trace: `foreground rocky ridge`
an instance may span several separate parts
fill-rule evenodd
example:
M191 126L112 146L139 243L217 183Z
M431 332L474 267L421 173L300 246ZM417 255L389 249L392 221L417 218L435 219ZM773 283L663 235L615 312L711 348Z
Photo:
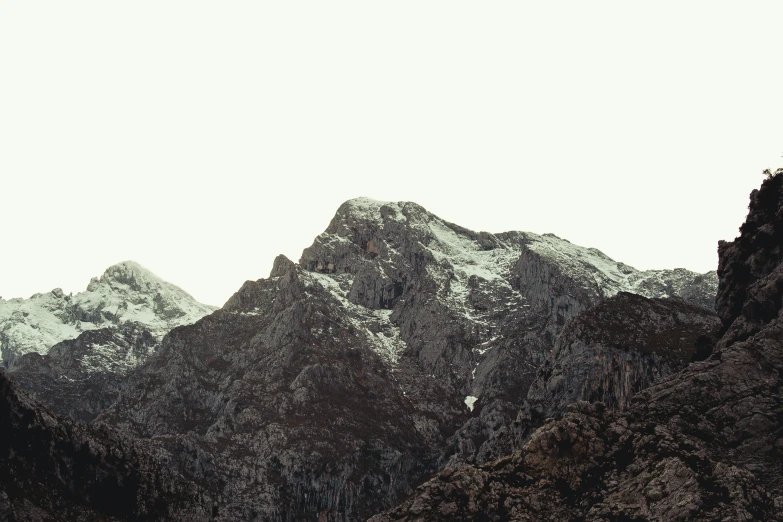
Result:
M416 494L393 510L373 518L373 522L429 520L783 520L783 379L783 258L780 239L783 235L783 169L751 194L750 212L737 241L720 244L719 289L716 305L725 333L710 356L638 393L624 411L610 411L601 403L578 402L568 407L562 419L548 422L533 434L522 450L480 467L468 466L443 472L417 489Z
M212 517L212 500L205 492L173 471L163 462L157 460L154 449L140 441L132 440L110 429L90 426L51 414L13 384L0 368L0 425L2 429L0 440L0 520L71 521L146 520L207 521Z

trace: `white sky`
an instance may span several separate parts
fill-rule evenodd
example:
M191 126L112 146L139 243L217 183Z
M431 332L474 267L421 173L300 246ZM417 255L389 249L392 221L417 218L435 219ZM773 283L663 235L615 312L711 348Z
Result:
M246 280L266 277L278 252L295 260L328 223L341 201L361 195L383 200L414 200L444 218L474 230L551 232L641 269L683 267L702 272L717 267L716 241L733 238L746 213L749 192L762 182L761 170L783 166L783 82L781 26L783 2L636 2L298 1L268 1L0 2L0 297L25 297L57 287L76 292L113 263L132 258L205 302L220 305Z

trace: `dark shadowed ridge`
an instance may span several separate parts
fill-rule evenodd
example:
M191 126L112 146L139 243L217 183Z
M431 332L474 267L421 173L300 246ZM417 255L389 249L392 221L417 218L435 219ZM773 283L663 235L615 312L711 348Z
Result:
M93 427L51 414L7 379L4 371L0 370L0 425L2 429L0 440L0 520L68 520L81 521L104 520L166 520L188 521L209 520L212 513L212 501L205 492L170 469L165 462L158 462L144 445L104 427Z

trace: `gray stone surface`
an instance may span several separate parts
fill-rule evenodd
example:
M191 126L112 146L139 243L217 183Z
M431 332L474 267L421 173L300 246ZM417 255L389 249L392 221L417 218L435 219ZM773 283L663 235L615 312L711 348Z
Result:
M154 458L212 495L216 520L360 520L403 501L423 479L440 469L490 461L514 450L515 421L542 364L550 359L557 338L571 319L622 291L705 303L717 284L714 274L699 275L683 270L642 272L614 261L595 249L580 247L550 234L473 232L442 220L413 203L382 203L360 198L343 204L328 227L303 254L298 264L279 256L268 279L246 282L223 308L188 326L176 328L136 367L123 372L122 357L145 350L143 335L122 342L120 330L93 333L102 339L82 336L22 365L16 376L52 408L91 421L93 426L119 430L126 439L141 441ZM76 388L57 398L53 384L72 378L88 383L110 377L104 392L72 403ZM112 344L116 357L102 366L85 364L96 359L96 347ZM61 359L71 366L55 369Z
M719 290L716 308L723 322L722 336L711 355L637 393L623 411L607 409L603 403L578 402L568 406L562 418L544 423L519 451L482 466L464 466L456 470L446 470L418 488L415 494L396 508L372 518L372 522L460 520L574 520L597 521L622 520L783 520L781 492L783 485L783 343L783 258L780 239L783 235L783 169L752 193L749 215L738 239L720 245Z
M568 405L579 401L600 402L610 409L626 410L635 394L683 369L693 361L706 359L712 352L719 336L720 320L714 312L681 301L670 299L650 299L637 295L623 292L584 312L569 322L558 338L551 355L543 365L530 389L517 421L520 431L516 435L515 447L521 447L533 431L549 417L558 417L564 413Z
M63 341L52 347L45 356L32 351L17 358L8 376L17 382L21 388L32 394L53 412L87 422L93 420L101 411L114 403L130 372L149 358L158 349L159 341L144 324L128 322L114 327L87 331L75 339Z

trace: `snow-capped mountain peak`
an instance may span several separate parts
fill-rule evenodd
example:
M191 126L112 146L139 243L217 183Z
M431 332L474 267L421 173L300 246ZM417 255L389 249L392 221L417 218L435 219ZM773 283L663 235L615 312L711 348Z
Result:
M129 260L118 263L107 268L102 276L98 278L92 278L88 287L88 291L93 287L98 285L112 282L120 284L124 284L137 291L148 291L164 285L170 285L164 281L149 270L138 263L134 261Z
M174 327L192 323L215 310L213 306L201 304L179 287L165 281L135 261L124 261L108 268L101 277L92 279L85 291L74 295L66 295L58 288L46 293L35 294L28 299L0 300L0 358L7 367L16 357L29 352L47 353L52 346L61 341L74 338L85 331L108 327L128 322L135 322L145 325L155 337L160 338Z

